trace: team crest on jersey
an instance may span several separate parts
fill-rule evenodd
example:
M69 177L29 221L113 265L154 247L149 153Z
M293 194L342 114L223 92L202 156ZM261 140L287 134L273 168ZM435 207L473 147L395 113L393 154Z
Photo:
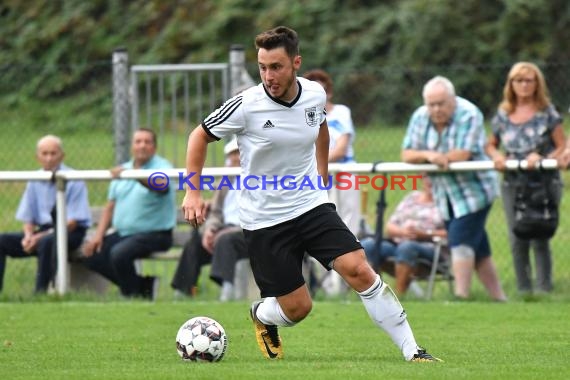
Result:
M315 127L317 124L317 114L316 107L310 107L305 109L305 114L307 125L311 127Z

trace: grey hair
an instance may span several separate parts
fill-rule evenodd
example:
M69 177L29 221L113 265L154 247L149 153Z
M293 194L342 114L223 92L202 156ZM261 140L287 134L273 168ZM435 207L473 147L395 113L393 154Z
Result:
M424 85L422 93L423 98L425 98L427 91L431 89L433 87L437 85L440 85L444 87L449 96L455 96L455 89L453 83L447 78L443 76L436 76L431 79Z
M63 144L62 140L58 136L52 135L47 135L39 139L36 145L36 150L39 150L40 146L45 142L47 141L51 141L55 142L61 151L63 152Z

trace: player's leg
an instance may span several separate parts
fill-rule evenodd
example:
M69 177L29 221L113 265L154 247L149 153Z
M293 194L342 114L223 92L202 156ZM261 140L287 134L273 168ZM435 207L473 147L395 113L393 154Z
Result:
M372 268L366 258L364 251L355 237L344 224L333 208L326 204L314 209L307 218L300 219L299 228L303 233L303 240L307 242L307 252L330 269L337 271L343 278L359 295L371 319L388 334L407 360L426 361L435 361L433 357L417 346L416 342L406 317L406 313L390 288Z
M334 262L334 268L359 295L369 315L376 325L386 332L401 351L405 359L409 361L440 361L433 357L418 346L408 321L406 313L392 289L381 279L380 275L376 274L365 260L362 250L356 250L338 257Z
M304 250L295 231L293 222L289 221L275 226L253 231L244 230L244 235L248 248L251 265L255 280L259 288L262 299L253 303L250 312L254 326L258 345L264 356L271 359L283 357L283 347L278 331L278 327L292 326L306 316L312 308L312 302L302 274L302 262Z

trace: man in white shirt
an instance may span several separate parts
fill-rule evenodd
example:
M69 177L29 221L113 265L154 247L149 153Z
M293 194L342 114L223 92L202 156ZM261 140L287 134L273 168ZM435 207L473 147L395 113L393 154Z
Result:
M403 309L392 291L368 264L360 243L341 220L327 197L329 138L325 107L326 93L320 84L297 76L301 63L297 33L289 28L281 26L257 35L255 42L258 52L258 65L262 83L233 97L206 118L189 136L186 166L188 177L186 194L182 206L187 220L196 227L205 221L206 205L200 194L200 177L207 151L207 144L232 134L237 135L242 173L239 202L241 223L248 246L252 269L263 300L254 302L250 311L259 347L265 357L273 359L284 357L278 326L292 326L304 319L312 309L312 300L301 270L303 257L306 252L328 269L335 269L360 296L371 318L389 335L408 361L432 362L438 360L417 345Z

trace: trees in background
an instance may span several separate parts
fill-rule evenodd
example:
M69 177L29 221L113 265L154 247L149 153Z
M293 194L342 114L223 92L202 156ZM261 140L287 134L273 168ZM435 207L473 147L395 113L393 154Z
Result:
M447 75L456 85L458 92L475 101L487 114L492 113L500 98L502 84L508 68L517 60L532 60L544 69L555 103L564 108L570 103L570 82L567 77L570 60L570 2L563 0L441 0L331 1L315 0L271 2L259 0L221 0L137 1L117 0L65 1L33 0L28 1L6 0L0 6L0 92L44 98L70 95L100 86L102 76L110 75L110 54L116 47L127 47L132 64L226 61L229 45L244 44L253 76L256 70L253 37L260 31L279 25L289 25L300 33L304 69L323 67L334 75L337 101L351 105L357 123L362 125L379 120L401 124L421 101L420 94L423 83L435 74Z

